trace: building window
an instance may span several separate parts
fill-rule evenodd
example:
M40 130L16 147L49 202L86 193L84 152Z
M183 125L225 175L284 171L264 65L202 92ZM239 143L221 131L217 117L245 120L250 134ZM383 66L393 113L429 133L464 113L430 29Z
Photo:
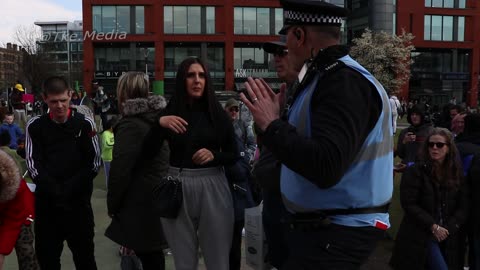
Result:
M283 9L281 8L275 8L275 34L276 34L280 31L283 26Z
M187 7L181 6L176 6L178 7L173 7L173 33L182 34L186 34L187 32ZM190 20L191 24L192 23L194 21Z
M144 6L136 6L135 9L135 33L138 34L144 34L145 32L145 15Z
M256 48L234 48L234 69L268 69L268 62L265 61L265 53L262 49Z
M465 18L462 16L451 16L429 15L424 15L424 40L441 41L464 41L465 22Z
M465 17L461 16L463 17L458 17L458 30L456 34L457 34L457 41L464 41L465 29Z
M368 0L348 0L347 5L347 6L351 8L352 11L358 9L367 8L368 6Z
M144 6L92 6L93 22L93 31L103 33L116 32L120 32L132 34L144 34Z
M169 34L200 34L204 33L211 34L215 34L215 7L195 6L164 6L164 33ZM205 30L201 30L203 25L205 25Z
M425 7L444 8L465 8L466 6L466 1L464 0L425 0Z
M221 72L221 74L224 70L224 48L220 47L208 47L207 50L207 65L209 68L210 73L215 72ZM223 72L223 76L224 78L224 74ZM217 77L219 76L214 76Z
M273 56L266 53L261 49L254 47L242 47L242 44L237 44L240 45L234 48L234 60L235 78L245 78L249 76L268 78L275 78L277 77Z
M206 7L206 33L209 34L214 34L215 32L215 7Z
M97 71L118 71L141 70L145 70L145 66L142 68L137 69L135 66L131 66L131 60L135 59L129 46L129 44L122 44L123 47L96 47L94 53L95 67ZM139 58L143 60L143 57Z
M117 32L125 32L129 33L130 31L130 7L128 6L117 6L116 9L116 23L115 27Z
M165 47L165 78L175 78L175 74L177 71L179 64L188 57L201 57L200 46L196 47Z
M136 47L136 70L148 71L150 77L153 73L155 68L154 64L155 62L155 48L153 47ZM130 52L125 51L126 55ZM147 55L147 57L144 56Z
M275 34L281 29L281 25L277 32L277 23L280 25L280 16L284 17L281 13L281 9L275 9L274 15L275 17L275 33L270 33L270 8L240 7L234 7L234 33L242 35L266 35Z

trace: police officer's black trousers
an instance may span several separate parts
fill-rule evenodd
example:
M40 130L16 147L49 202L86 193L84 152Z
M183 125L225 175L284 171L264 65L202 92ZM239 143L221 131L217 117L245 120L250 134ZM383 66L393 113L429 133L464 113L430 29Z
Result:
M236 220L234 224L232 243L232 245L229 256L229 269L232 270L240 270L241 268L241 251L242 237L242 233L244 226L244 219L240 220Z
M280 191L278 190L268 190L264 189L262 193L263 197L263 208L262 217L264 230L268 246L268 250L267 259L269 263L277 269L281 269L283 263L287 260L289 252L288 253L289 248L286 239L286 235L284 225L284 220L288 214L283 203Z
M140 260L142 264L142 269L145 270L165 270L165 256L162 250L157 252L143 253L136 253L136 255Z
M289 255L287 261L281 269L284 270L350 270L359 269L362 264L366 261L374 249L378 241L382 239L384 235L384 231L373 227L349 227L331 224L319 229L289 229L287 235L289 247Z
M52 207L37 200L36 205L35 234L35 246L39 263L41 269L56 270L61 270L60 260L65 240L72 253L76 270L97 270L94 254L94 218L92 209L90 204L64 207Z

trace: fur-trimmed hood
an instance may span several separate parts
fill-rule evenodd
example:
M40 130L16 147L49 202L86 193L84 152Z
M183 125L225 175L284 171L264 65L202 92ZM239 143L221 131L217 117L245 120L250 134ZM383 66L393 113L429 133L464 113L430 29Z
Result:
M3 151L0 150L0 176L1 174L0 181L0 203L2 203L11 200L15 197L19 187L21 179L18 166L17 165L13 158Z
M150 112L160 110L166 108L166 102L164 97L157 95L153 95L146 98L139 98L126 100L122 105L123 109L122 111L124 116L130 116Z

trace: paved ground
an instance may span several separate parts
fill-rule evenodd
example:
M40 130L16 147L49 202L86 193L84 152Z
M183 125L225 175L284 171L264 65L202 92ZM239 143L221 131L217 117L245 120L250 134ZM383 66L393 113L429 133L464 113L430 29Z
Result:
M96 177L95 182L96 188L93 194L92 203L95 214L95 221L96 225L95 230L95 240L96 248L95 253L99 270L120 270L120 258L118 255L118 246L103 235L107 226L109 225L110 220L107 215L105 200L106 200L106 193L103 187L104 183L103 172ZM361 269L366 270L384 270L389 269L387 263L390 256L393 243L393 241L387 239L381 243L366 265ZM75 269L73 265L72 257L68 247L65 247L62 258L62 269L71 270ZM18 270L15 253L14 253L6 258L6 265L5 270ZM172 270L174 269L172 256L167 256L167 270ZM206 269L201 261L200 263L199 269ZM250 269L250 267L243 265L242 269Z

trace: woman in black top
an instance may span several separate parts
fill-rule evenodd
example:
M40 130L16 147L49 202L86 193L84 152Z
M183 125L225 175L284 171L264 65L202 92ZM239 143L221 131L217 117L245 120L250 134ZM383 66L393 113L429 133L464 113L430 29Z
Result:
M177 73L175 94L167 107L167 113L160 118L160 126L169 129L170 133L167 139L170 147L170 174L177 175L181 169L180 175L183 191L183 203L177 219L162 219L163 228L174 257L176 270L191 270L197 268L198 260L198 246L200 246L208 269L217 270L226 270L229 266L229 255L233 226L233 212L232 199L222 166L232 164L237 160L234 129L231 122L210 88L211 84L206 66L197 58L188 58L181 63Z
M447 129L439 128L434 128L423 144L422 161L407 169L402 178L400 189L400 200L405 213L396 238L395 248L392 255L391 264L395 270L405 269L458 270L463 269L463 260L465 252L465 235L463 231L463 226L466 221L468 210L468 197L465 183L462 176L462 169L458 159L458 152L453 140L453 136Z

